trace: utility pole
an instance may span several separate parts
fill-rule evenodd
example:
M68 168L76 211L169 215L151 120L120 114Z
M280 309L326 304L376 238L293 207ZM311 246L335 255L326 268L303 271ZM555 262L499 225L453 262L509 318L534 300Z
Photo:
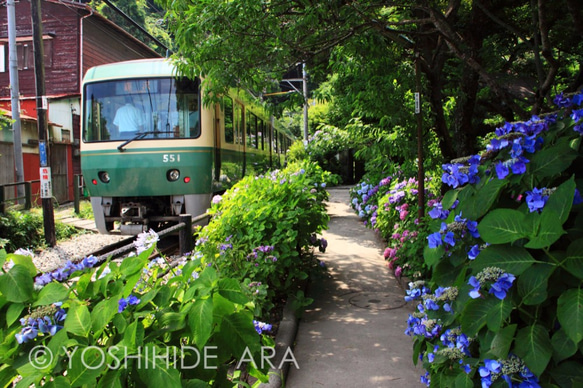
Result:
M48 126L47 119L46 104L44 101L45 94L44 51L42 35L41 0L31 0L31 18L32 23L36 89L37 124L39 139L41 194L43 213L43 218L46 243L51 247L56 246L56 237L54 219L54 213L52 195L52 183L50 165L50 151L47 139Z
M415 52L415 79L416 83L415 104L415 114L417 118L418 155L418 217L420 221L425 214L425 185L423 145L423 121L421 107L421 82L419 53Z
M9 71L11 99L11 113L13 121L12 127L13 133L14 160L15 174L15 178L16 182L24 182L24 172L22 148L21 123L20 116L19 85L17 56L16 37L15 4L14 0L7 0L7 14L9 45ZM17 185L17 197L21 198L25 196L25 189L24 185Z

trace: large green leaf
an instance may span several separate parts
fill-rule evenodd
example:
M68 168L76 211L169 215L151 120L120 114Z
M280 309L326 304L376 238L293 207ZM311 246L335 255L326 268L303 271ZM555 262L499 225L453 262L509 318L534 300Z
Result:
M89 311L87 307L83 304L77 302L72 304L67 312L67 316L65 320L64 327L66 331L72 334L81 336L86 338L89 334L91 329L91 316Z
M539 151L530 159L530 174L538 179L554 176L559 174L571 165L572 161L577 157L577 153L572 149L567 141L562 141L551 147Z
M38 298L33 305L34 306L48 305L53 303L62 301L66 299L69 292L69 288L58 282L51 282L43 287L43 288L39 293Z
M220 326L220 335L216 337L220 353L226 352L236 357L240 357L248 352L254 357L258 355L260 349L259 338L252 322L253 318L252 314L248 312L238 312L223 317Z
M112 322L114 316L118 311L118 300L115 298L111 298L109 299L105 299L96 304L91 313L92 329L94 332L96 337L98 337L108 324Z
M436 248L429 248L429 246L425 245L423 255L425 263L427 266L432 268L436 266L439 262L445 252L443 245L439 246Z
M543 216L547 212L553 213L558 219L561 225L566 221L570 213L572 207L576 185L574 179L574 175L571 178L560 185L557 188L549 197L542 212Z
M164 332L171 331L178 331L182 329L186 326L186 314L177 312L167 312L162 314L159 318L157 322L158 329Z
M71 383L71 387L79 387L84 385L91 386L95 386L97 383L96 379L107 366L107 353L102 349L95 346L88 347L76 347L69 361L69 367L67 370L67 375Z
M579 388L583 386L583 365L578 361L573 361L567 360L559 365L557 368L551 369L550 374L554 378L561 388Z
M541 264L536 264L527 269L518 279L517 286L519 294L522 298L523 303L526 305L535 305L540 304L546 300L547 296L547 287L549 278L554 271L556 267L545 263L539 263Z
M122 388L121 382L121 378L122 369L110 370L106 373L100 377L96 388Z
M58 376L56 377L50 381L46 382L43 386L43 388L68 388L72 386L70 384L66 377L62 376Z
M578 344L583 338L583 290L579 289L569 289L560 296L557 303L557 317L563 329L572 341Z
M164 348L160 349L157 347L150 344L141 349L140 357L142 357L141 363L142 367L138 368L138 372L142 380L148 382L148 386L154 387L181 388L180 373L177 368L169 364L169 361L173 361L173 351L169 348Z
M552 355L553 350L547 329L546 329L541 325L537 324L525 327L519 330L516 336L514 351L525 363L532 372L540 376L548 364Z
M486 319L487 326L490 331L497 332L502 328L503 324L508 318L513 308L513 304L508 298L501 300L495 298L496 303L492 305L487 315Z
M490 348L486 350L487 354L492 355L488 357L494 357L500 359L506 359L508 355L514 336L516 332L517 326L515 323L506 327L502 328L496 332L490 344Z
M553 360L557 363L574 355L577 351L577 346L567 335L565 331L561 329L555 333L552 337L551 341L553 348Z
M459 209L464 216L472 220L476 220L480 218L489 211L492 205L498 197L500 190L507 184L508 180L491 179L481 186L475 194L459 205Z
M11 326L15 321L19 319L21 314L24 309L25 305L21 303L11 303L8 307L7 311L6 312L6 322L7 326Z
M147 257L143 257L141 256L126 257L122 262L120 266L120 273L125 277L130 276L138 272L141 272L144 266L147 262Z
M568 271L579 279L583 279L583 237L574 241L568 246L567 251L567 256L564 262L565 267Z
M470 300L466 305L462 313L461 319L462 331L469 337L475 336L480 330L480 329L486 325L490 311L494 308L497 303L497 298L479 298Z
M239 304L244 305L250 301L242 292L240 283L236 280L231 278L223 278L218 281L218 291L220 295L233 302Z
M524 224L525 214L519 211L511 209L496 209L484 216L484 217L478 226L478 230L483 240L491 244L501 244L513 242L526 236L528 231Z
M520 275L536 262L530 253L524 248L506 245L493 245L482 250L477 258L471 263L471 267L476 273L487 267L497 267L502 269L505 271L515 275Z
M31 256L25 255L10 254L9 253L8 258L12 260L15 265L19 265L25 267L28 271L29 274L33 277L37 276L38 271L32 260Z
M213 326L213 303L212 299L208 298L206 299L199 299L195 301L188 315L188 322L190 329L193 334L194 342L199 348L203 348L206 344L211 335Z
M441 203L444 209L450 209L456 200L458 196L459 190L455 189L454 189L447 191L443 197Z
M5 296L9 302L26 302L30 300L32 296L34 287L34 280L27 268L23 266L16 264L6 273L0 277L0 293Z
M563 229L558 214L553 211L542 212L540 219L540 226L534 236L530 235L530 240L525 246L526 248L537 249L548 247L558 240L562 235L566 233Z

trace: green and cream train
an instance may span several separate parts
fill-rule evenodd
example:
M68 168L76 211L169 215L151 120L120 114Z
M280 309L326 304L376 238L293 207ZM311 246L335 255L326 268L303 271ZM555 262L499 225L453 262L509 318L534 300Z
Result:
M258 105L250 103L251 99L235 93L223 98L222 104L202 105L200 81L179 77L174 66L166 59L145 59L98 66L90 69L84 77L82 89L82 124L81 163L83 176L91 201L97 229L102 233L108 233L117 228L123 234L135 234L176 221L178 215L187 214L194 216L205 213L213 195L224 191L245 175L262 173L268 169L281 167L293 137Z

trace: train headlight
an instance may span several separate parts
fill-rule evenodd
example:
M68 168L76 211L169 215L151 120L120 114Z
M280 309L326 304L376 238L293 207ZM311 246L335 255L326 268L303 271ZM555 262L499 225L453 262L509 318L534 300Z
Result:
M109 173L105 171L102 171L98 173L98 175L99 179L104 183L108 183L110 182L110 178Z
M180 177L180 171L176 169L172 169L167 172L167 179L172 182L175 181L177 181Z

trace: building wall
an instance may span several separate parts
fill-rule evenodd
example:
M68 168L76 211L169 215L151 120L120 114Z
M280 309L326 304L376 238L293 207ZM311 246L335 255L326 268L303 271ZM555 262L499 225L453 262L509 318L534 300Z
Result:
M83 67L83 75L90 68L98 65L142 58L154 58L160 56L142 43L133 39L124 31L114 28L100 17L94 15L84 19L82 31L83 37L83 57L82 61Z
M58 3L49 1L41 1L41 12L43 24L43 35L45 40L51 40L51 52L44 55L50 55L52 65L45 64L45 88L48 95L59 95L79 92L79 57L78 53L79 41L79 10L74 7L68 7ZM30 2L24 1L18 1L15 6L17 40L30 39L27 43L32 46L32 31ZM24 96L36 96L35 76L34 67L19 71L19 84L20 94ZM2 7L0 14L0 36L2 40L6 63L8 59L8 51L7 36L8 38L6 8ZM8 67L5 65L5 71L0 73L0 98L10 97Z

